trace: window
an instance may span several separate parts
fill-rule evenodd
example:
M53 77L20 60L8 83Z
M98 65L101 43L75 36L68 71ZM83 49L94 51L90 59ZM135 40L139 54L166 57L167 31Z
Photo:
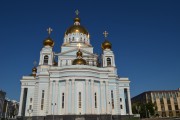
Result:
M30 103L32 103L32 98L30 98Z
M125 103L126 113L129 114L130 112L129 113L130 109L129 111L130 106L129 108L128 98L129 100L128 96L128 92L127 88L124 88Z
M79 92L79 108L81 108L81 92Z
M29 105L29 109L31 110L32 109L32 105Z
M168 105L168 110L172 110L172 109L171 105Z
M174 104L177 104L177 98L174 98Z
M111 66L111 59L109 58L107 58L107 66Z
M62 93L62 108L64 108L64 93Z
M114 99L113 94L113 90L111 90L111 97L112 109L114 109Z
M120 108L123 109L123 107L124 106L120 105Z
M95 96L94 100L95 98L95 108L97 108L97 94L95 92L94 96L95 94L94 98Z
M167 99L167 104L171 104L170 98Z
M44 58L44 65L47 65L48 63L48 55L45 55Z
M120 98L120 102L122 102L122 98Z
M179 110L178 105L175 105L175 110Z
M41 103L41 110L43 110L44 102L44 92L46 91L42 90L42 94Z

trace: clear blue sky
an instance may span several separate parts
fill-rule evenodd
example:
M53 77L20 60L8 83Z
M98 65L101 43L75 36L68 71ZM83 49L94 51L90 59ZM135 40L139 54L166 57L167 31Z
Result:
M0 88L7 92L7 97L18 100L20 95L20 80L23 75L29 75L33 66L33 60L39 61L39 56L43 41L47 36L46 30L49 26L53 28L52 38L54 39L55 43L54 51L59 52L63 41L64 33L69 26L73 24L73 19L75 16L74 12L77 8L80 12L81 24L86 27L90 34L91 38L91 43L94 47L94 52L98 53L102 52L100 46L104 39L102 33L106 29L109 33L108 40L112 43L119 75L123 77L128 77L131 81L131 95L132 97L142 92L150 90L164 90L177 89L180 85L180 6L180 0L140 0L125 1L115 0L0 0L0 39L1 43L0 52L1 57L0 61L1 65L0 74Z

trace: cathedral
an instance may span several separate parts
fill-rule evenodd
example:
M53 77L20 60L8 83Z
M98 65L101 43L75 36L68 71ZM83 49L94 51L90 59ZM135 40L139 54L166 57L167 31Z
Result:
M23 76L21 80L21 88L20 101L19 112L18 116L21 118L26 119L30 117L33 119L42 120L81 120L79 119L86 120L92 118L92 120L96 120L101 116L105 118L110 119L114 117L131 116L132 114L131 108L130 87L129 85L130 83L129 79L124 77L118 76L115 61L115 56L112 49L112 45L107 38L108 33L105 30L104 34L105 38L104 42L101 45L102 51L101 55L94 54L93 47L90 42L90 37L89 33L86 28L81 25L80 19L78 15L78 11L76 11L76 16L74 19L74 24L68 28L65 32L63 41L60 52L53 51L54 42L50 35L52 29L48 27L48 36L43 42L43 46L40 52L40 55L38 65L35 65L32 70L32 74L28 76Z

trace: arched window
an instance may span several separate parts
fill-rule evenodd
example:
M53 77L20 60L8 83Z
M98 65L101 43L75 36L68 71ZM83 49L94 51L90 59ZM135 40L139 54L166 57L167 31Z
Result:
M79 92L79 108L81 108L81 92Z
M107 58L107 66L111 66L111 59L109 58Z
M114 99L113 90L111 90L111 97L112 109L114 109Z
M97 94L95 92L94 96L95 94L94 98L95 96L94 100L95 98L95 108L97 108Z
M64 93L62 93L62 108L64 108Z
M48 56L46 54L44 57L44 65L47 65L48 63Z

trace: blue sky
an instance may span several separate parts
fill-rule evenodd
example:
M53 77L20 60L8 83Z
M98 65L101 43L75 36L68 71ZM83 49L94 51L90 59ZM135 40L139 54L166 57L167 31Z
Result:
M103 31L107 30L109 33L108 40L112 43L119 75L122 77L128 77L131 81L131 95L132 97L142 92L150 90L166 90L177 89L180 85L180 6L180 1L176 0L171 1L161 0L131 0L123 1L119 0L52 0L13 0L0 0L0 39L1 43L0 52L1 56L0 63L1 61L0 78L0 88L7 92L7 97L18 100L20 95L20 80L23 75L29 75L33 66L33 60L39 61L39 57L40 51L43 46L42 42L47 36L46 28L51 27L53 28L52 38L55 42L54 51L60 52L60 46L62 45L64 34L67 28L73 24L73 18L76 16L74 12L77 8L80 12L81 24L90 32L91 43L94 47L94 52L100 54L101 52L101 44L104 40Z

